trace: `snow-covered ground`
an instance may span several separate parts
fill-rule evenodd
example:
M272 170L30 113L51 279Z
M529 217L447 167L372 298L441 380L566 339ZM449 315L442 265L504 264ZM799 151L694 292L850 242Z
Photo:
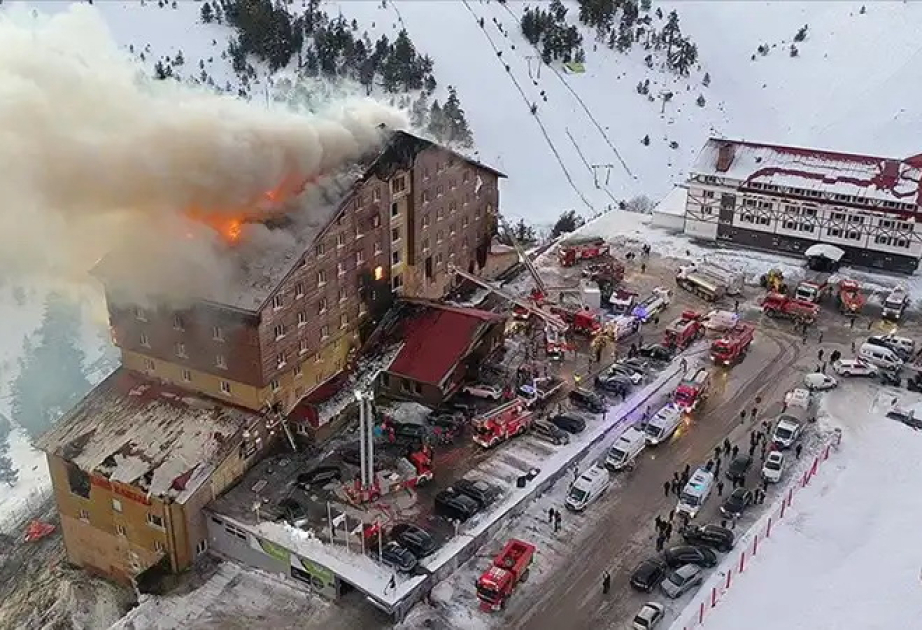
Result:
M885 416L893 392L880 390L876 385L856 383L854 387L827 394L824 407L832 418L845 427L841 447L806 488L800 491L783 521L773 529L771 537L760 544L759 552L708 616L703 627L709 630L737 630L742 619L751 630L834 630L852 628L866 630L915 627L922 614L922 599L919 595L922 559L914 550L922 504L917 482L922 476L922 434ZM920 404L921 396L900 392L904 405Z

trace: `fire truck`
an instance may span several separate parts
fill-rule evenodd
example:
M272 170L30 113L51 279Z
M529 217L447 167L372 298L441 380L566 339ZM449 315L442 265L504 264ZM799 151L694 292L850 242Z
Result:
M644 323L648 322L664 310L671 302L671 294L670 290L662 287L655 287L651 295L634 307L632 314Z
M560 265L564 267L570 267L582 260L589 260L610 255L610 248L601 237L576 237L565 240L561 243L558 250L558 257Z
M819 303L825 296L831 292L833 286L829 283L830 273L816 272L807 275L806 279L798 284L793 295L795 299L808 302Z
M787 318L810 324L814 323L817 317L819 310L817 303L792 298L782 294L773 293L766 296L762 302L762 312L771 317Z
M640 328L641 323L638 318L628 315L620 315L607 318L605 323L605 327L615 341L619 341L637 332Z
M600 285L606 284L611 285L616 285L622 283L625 272L624 264L614 260L590 264L583 270L582 275L592 281Z
M862 292L860 284L856 281L848 279L844 279L839 282L838 301L841 312L845 314L856 315L860 312L866 302L866 298Z
M701 315L693 311L684 311L680 317L672 322L665 331L662 344L664 347L681 350L686 348L699 338L703 336L704 332L704 328Z
M689 274L696 274L702 277L709 278L716 281L723 286L726 294L733 296L740 294L745 284L745 275L741 273L732 270L710 261L700 261L680 266L677 276L685 276Z
M484 572L476 582L477 597L480 601L480 609L484 611L495 611L503 608L507 600L519 582L525 582L529 574L529 569L535 554L536 548L533 544L512 538L494 559L491 567Z
M362 504L378 500L381 497L403 490L415 488L433 479L432 456L431 446L424 446L416 450L412 451L404 457L399 458L386 467L374 472L373 484L370 488L362 488L361 480L357 477L353 485L344 485L344 490L351 501L355 504Z
M899 321L902 317L909 303L909 295L904 287L895 287L888 295L884 301L882 309L882 318L886 320Z
M474 429L473 441L485 448L491 448L518 435L525 433L531 426L533 419L532 413L528 408L525 401L520 398L516 398L475 418L472 422Z
M637 293L619 289L613 292L609 299L609 303L613 314L630 314L635 306L637 298Z
M702 367L697 370L692 376L682 381L674 392L674 402L677 408L683 412L690 412L696 409L707 396L710 384L710 373L707 369Z
M569 325L571 329L574 333L587 336L591 336L596 334L601 330L602 326L601 317L600 313L588 307L581 307L575 308L557 305L550 307L550 312Z
M716 364L727 365L734 364L742 360L746 355L754 337L754 326L746 323L740 323L723 336L712 343L711 350L711 358Z

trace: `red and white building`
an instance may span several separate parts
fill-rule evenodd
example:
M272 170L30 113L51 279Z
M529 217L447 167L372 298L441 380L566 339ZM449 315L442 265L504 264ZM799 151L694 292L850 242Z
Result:
M683 232L691 237L771 251L800 254L816 243L830 243L845 251L844 263L907 273L915 272L922 254L922 226L918 223L922 210L922 154L903 159L886 158L710 138L690 171Z

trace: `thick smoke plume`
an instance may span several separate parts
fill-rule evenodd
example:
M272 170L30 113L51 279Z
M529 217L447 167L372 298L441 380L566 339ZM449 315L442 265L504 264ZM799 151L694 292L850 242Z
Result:
M392 129L406 126L403 113L366 99L331 104L326 111L306 115L207 92L171 80L157 81L115 45L101 17L91 6L79 5L53 16L11 11L0 15L0 237L0 264L7 273L47 274L80 282L104 255L127 289L161 292L174 300L218 295L236 274L235 260L216 231L189 216L231 219L285 203L307 214L319 191L342 183L336 177L356 159L383 143L382 123ZM270 248L271 238L255 239Z

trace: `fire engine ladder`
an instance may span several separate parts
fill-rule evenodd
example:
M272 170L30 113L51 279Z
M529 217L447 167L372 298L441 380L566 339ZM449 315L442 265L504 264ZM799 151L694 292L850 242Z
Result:
M466 272L453 265L448 266L449 271L486 289L508 301L520 307L537 316L557 330L563 332L568 328L567 324L560 318L538 307L526 300L514 296L508 293L475 275Z
M516 238L512 229L500 215L499 220L500 224L516 251L519 259L533 279L538 290L542 295L547 296L548 289L531 260L525 252Z

